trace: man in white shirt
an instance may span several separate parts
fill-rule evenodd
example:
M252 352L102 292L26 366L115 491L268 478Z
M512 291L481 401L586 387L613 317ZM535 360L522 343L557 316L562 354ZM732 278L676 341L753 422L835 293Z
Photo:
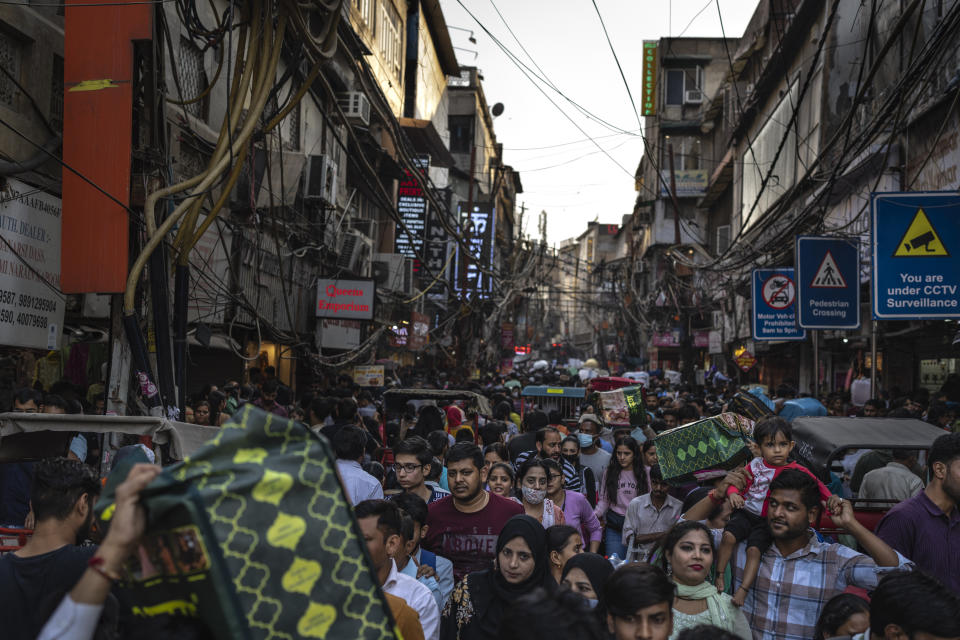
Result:
M393 497L391 501L413 520L414 528L409 554L412 562L401 568L404 573L411 574L433 590L431 580L435 580L439 588L439 595L434 591L435 597L441 610L455 588L452 561L424 549L419 544L428 531L427 521L429 514L427 505L420 497L410 493L402 493ZM415 569L409 565L415 564Z
M889 508L900 502L913 497L920 493L924 488L922 480L910 470L916 465L917 457L916 452L911 450L894 449L892 453L893 461L882 467L871 471L864 475L858 496L863 499L890 500L885 503L871 503L871 506L881 506L885 508Z
M337 459L337 468L341 481L351 505L355 506L362 501L370 499L382 499L384 495L382 486L378 480L362 469L360 462L363 458L367 435L363 429L351 425L342 427L336 434L333 441L333 446Z
M356 505L355 513L376 573L375 579L381 584L384 592L401 598L419 614L425 640L439 640L440 615L439 608L430 589L415 579L399 572L393 559L402 543L400 533L402 518L400 509L390 502L383 500L366 500Z
M670 485L664 481L659 466L655 465L650 470L651 492L634 498L628 505L623 528L623 541L629 550L628 559L643 562L647 561L655 545L678 520L682 512L682 502L669 495Z

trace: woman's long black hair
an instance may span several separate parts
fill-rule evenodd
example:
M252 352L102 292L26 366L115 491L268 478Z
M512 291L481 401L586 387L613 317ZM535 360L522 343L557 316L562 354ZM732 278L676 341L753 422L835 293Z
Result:
M637 483L637 495L641 495L649 492L640 446L633 437L627 436L617 441L606 471L605 491L608 498L612 503L616 501L620 474L622 470L616 454L616 448L620 446L627 446L633 453L633 470Z
M651 563L655 564L668 573L667 560L667 554L672 553L677 543L686 535L690 532L697 530L701 531L705 534L713 552L715 559L717 550L714 545L714 540L710 530L706 525L699 521L693 521L683 520L674 525L664 536L654 552L652 556Z

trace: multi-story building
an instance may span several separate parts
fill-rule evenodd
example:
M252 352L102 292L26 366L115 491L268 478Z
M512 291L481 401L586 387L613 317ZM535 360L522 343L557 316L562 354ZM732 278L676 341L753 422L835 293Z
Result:
M695 338L709 328L711 316L701 276L690 266L700 261L711 247L709 215L697 205L706 189L715 153L714 140L705 119L708 97L718 90L729 72L728 55L737 45L736 39L712 38L665 38L645 44L646 71L651 77L652 88L644 96L646 148L636 173L638 195L632 219L639 231L632 257L635 268L626 282L631 301L625 321L645 334L637 356L651 368L685 369L688 374L708 365L708 353Z
M826 3L809 0L779 0L760 3L737 47L732 47L722 87L708 89L702 128L711 141L705 156L710 178L698 205L706 219L709 259L701 260L703 280L709 284L717 310L715 328L721 332L726 367L734 349L746 348L758 354L758 366L740 378L772 385L787 382L805 391L843 390L849 374L868 374L876 363L879 387L909 389L926 385L932 390L947 372L957 370L958 361L947 357L955 331L951 322L917 320L893 324L870 321L870 196L871 192L956 189L957 145L949 132L958 115L953 97L958 73L958 44L954 34L960 19L960 2L885 5L865 11L855 2ZM800 233L858 238L861 251L861 330L819 332L820 370L815 381L811 337L799 342L754 342L751 338L750 269L761 266L777 267L794 265L794 237ZM870 337L877 338L877 363L870 361Z

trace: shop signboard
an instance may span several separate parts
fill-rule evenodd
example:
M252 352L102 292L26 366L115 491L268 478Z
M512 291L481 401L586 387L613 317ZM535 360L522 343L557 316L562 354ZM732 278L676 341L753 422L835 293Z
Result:
M424 178L429 168L429 156L422 156L414 159L414 164L420 173L419 177L405 170L405 178L398 184L397 210L404 225L397 223L395 234L395 253L403 255L414 259L414 271L418 272L420 268L418 256L422 254L425 240L428 215L428 203L422 186Z
M317 323L317 343L319 347L327 349L336 349L347 350L359 347L361 340L361 322L354 320L339 320L331 318L320 318Z
M752 319L753 339L758 340L805 340L805 331L797 325L796 302L796 280L794 267L789 268L759 269L753 270L752 285L752 304L753 312Z
M708 351L711 355L716 354L723 354L723 344L722 335L719 330L710 330L708 337Z
M697 169L695 170L675 170L673 180L676 190L676 194L678 198L699 197L703 196L706 191L709 177L706 169ZM660 185L660 195L667 198L670 194L669 189L671 182L670 172L667 169L661 172L662 178Z
M657 105L656 96L656 90L658 79L658 73L657 69L658 59L658 41L643 41L642 79L641 104L641 112L643 116L651 116L656 115L656 109Z
M65 300L59 291L61 271L61 200L13 178L7 178L4 187L0 192L0 310L0 344L48 350L58 349L63 328Z
M872 258L873 316L878 319L960 318L960 195L955 192L933 193L872 193Z
M464 259L462 243L457 245L456 266L454 277L454 287L456 291L477 294L484 298L492 292L492 277L490 273L493 264L496 220L496 208L490 203L481 203L473 206L472 212L460 208L460 224L464 232L464 240L469 247L468 260Z
M375 284L373 280L356 280L322 279L317 280L317 297L316 316L329 318L373 320L375 294Z
M755 366L757 361L754 355L749 351L745 349L738 349L735 353L735 361L738 367L744 372L748 372Z
M511 323L502 323L501 328L501 347L503 350L512 351L515 345L515 334L514 325Z
M385 374L384 365L363 365L354 367L353 378L355 384L362 387L379 387L384 386Z
M423 349L429 342L429 331L430 321L429 316L416 312L412 312L411 317L410 332L408 342L408 348L412 351L418 351Z
M664 347L668 348L675 347L679 347L681 343L680 338L680 329L671 329L673 330L658 332L654 332L652 338L652 345L655 347Z
M797 302L800 326L807 329L855 329L860 327L860 277L859 244L856 238L798 236L796 240L797 280Z

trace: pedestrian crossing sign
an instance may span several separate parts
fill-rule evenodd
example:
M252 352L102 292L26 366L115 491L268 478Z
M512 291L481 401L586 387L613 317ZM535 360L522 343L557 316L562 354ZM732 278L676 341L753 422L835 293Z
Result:
M831 252L828 249L816 273L810 286L813 288L846 288L847 284Z
M898 245L892 257L946 257L950 255L922 208L918 208L917 212Z
M796 236L796 258L798 322L804 329L857 329L860 325L860 285L861 281L859 245L855 238L816 236Z

